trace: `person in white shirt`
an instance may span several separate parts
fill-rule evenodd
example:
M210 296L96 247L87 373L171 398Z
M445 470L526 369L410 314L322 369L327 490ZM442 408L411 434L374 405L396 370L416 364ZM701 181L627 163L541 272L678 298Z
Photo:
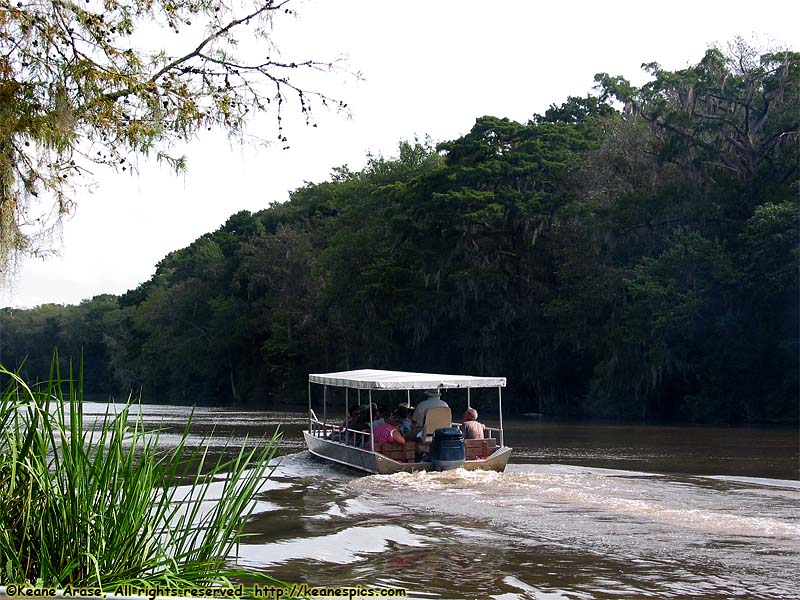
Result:
M413 414L413 419L416 426L421 428L424 423L425 414L429 408L440 406L445 407L450 407L447 403L442 400L437 390L431 390L425 392L429 397L417 405Z

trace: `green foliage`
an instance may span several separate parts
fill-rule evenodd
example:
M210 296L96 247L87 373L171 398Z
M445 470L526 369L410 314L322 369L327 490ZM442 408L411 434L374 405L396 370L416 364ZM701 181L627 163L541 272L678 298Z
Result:
M743 272L746 287L764 303L768 304L785 295L796 296L797 286L797 266L800 262L800 243L798 229L798 216L800 212L800 202L796 199L777 204L767 203L756 208L752 217L747 223L740 237L742 241Z
M583 196L559 211L559 292L547 310L563 327L555 337L586 370L579 375L587 381L581 411L592 415L644 419L656 418L731 421L797 419L796 361L797 353L796 302L778 289L796 290L798 211L789 204L780 204L782 209L768 208L797 193L797 109L798 55L789 51L760 56L738 39L727 53L712 48L698 65L670 73L654 63L644 65L654 79L638 89L623 79L602 74L597 77L603 98L615 98L624 104L623 118L606 120L601 144L586 154L578 184ZM757 293L754 275L765 283ZM774 215L774 225L767 225L766 214Z
M733 42L728 53L711 48L697 65L675 72L666 71L656 62L642 65L653 77L652 81L637 89L622 79L602 73L596 76L603 98L613 97L624 103L629 111L649 123L658 142L660 158L713 178L726 196L725 217L739 220L748 217L757 204L786 197L795 179L799 158L797 141L800 110L800 54L786 50L760 54L740 38Z
M188 426L174 449L159 447L159 431L146 431L134 403L128 402L113 413L113 404L97 424L84 421L81 381L61 380L55 361L53 375L45 382L30 388L19 375L0 367L0 372L9 382L0 400L0 554L0 583L26 583L43 587L96 586L108 591L119 584L186 586L231 586L231 577L269 578L231 564L246 520L254 508L253 498L268 475L278 439L267 440L253 449L233 449L212 460L203 444L191 449L187 446Z
M110 363L113 341L109 334L113 328L111 321L118 310L117 298L110 295L102 295L82 302L77 306L43 305L30 310L0 309L0 359L3 363L20 365L20 375L27 381L45 380L49 376L52 347L62 348L62 357L83 357L83 364L87 366L86 389L101 392L105 400L114 386L113 368ZM62 358L60 368L66 373L69 360ZM133 387L128 385L126 394Z
M73 209L71 180L89 177L96 163L123 171L133 167L132 155L154 155L178 171L185 168L185 158L171 154L173 145L193 139L199 132L218 128L239 142L250 139L245 128L255 113L275 111L278 143L288 143L281 116L286 104L293 99L308 124L318 104L346 111L345 104L295 82L297 73L338 69L337 63L277 57L271 29L294 13L289 0L247 0L233 5L219 0L110 0L100 3L53 0L26 3L0 0L0 276L4 276L14 252L46 252L42 238L59 219ZM251 60L238 47L246 39Z
M660 387L666 379L671 379L671 393L682 383L682 393L663 397L659 393L649 406L646 401L642 408L644 418L649 410L668 415L674 414L681 408L668 405L699 390L716 396L717 404L729 405L714 407L727 409L716 413L727 421L736 417L735 397L725 396L731 391L723 379L735 370L724 350L743 333L737 325L740 319L735 302L735 271L732 257L720 242L705 239L695 231L676 235L662 254L655 258L646 257L635 268L627 286L631 301L624 317L625 349L630 354L624 368L614 375L610 366L604 380L609 383L619 376L627 381L616 388L624 391L632 383L638 386L636 397L641 398Z
M369 156L364 170L334 169L330 180L296 189L289 202L255 213L237 213L221 228L163 259L154 277L113 303L109 298L78 307L48 307L4 314L6 349L26 348L26 369L40 377L47 340L78 351L77 332L102 331L89 355L110 366L104 371L119 392L141 387L148 400L301 405L308 372L379 366L411 370L502 373L510 378L506 406L558 416L741 422L798 420L798 277L800 218L797 144L797 55L789 51L758 56L739 42L730 53L711 50L699 64L674 73L647 64L654 80L638 88L619 78L601 75L602 96L570 99L523 124L491 116L480 117L466 136L434 146L429 140L401 143L396 158ZM626 104L620 113L605 101L613 97Z

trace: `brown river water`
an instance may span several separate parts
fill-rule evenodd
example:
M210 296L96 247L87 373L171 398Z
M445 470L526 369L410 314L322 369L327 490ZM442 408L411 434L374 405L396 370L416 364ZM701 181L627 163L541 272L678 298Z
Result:
M220 447L230 443L250 443L280 426L284 436L275 472L258 494L256 508L236 561L286 581L336 587L363 585L407 588L409 598L528 600L651 598L800 598L800 491L797 429L677 427L511 420L505 422L505 442L515 450L506 473L462 471L366 476L318 461L305 450L301 435L304 414L197 409L192 426L192 437ZM185 407L143 406L147 422L182 429L188 411ZM162 435L161 441L168 444L178 436Z

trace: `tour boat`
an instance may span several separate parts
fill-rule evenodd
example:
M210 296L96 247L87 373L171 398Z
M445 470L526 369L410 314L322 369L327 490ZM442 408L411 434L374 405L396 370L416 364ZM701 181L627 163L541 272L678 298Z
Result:
M303 433L309 451L319 458L373 474L384 474L430 470L443 470L460 466L468 470L485 470L504 471L513 449L504 445L502 410L502 389L506 384L506 378L405 372L366 369L323 374L310 374L308 379L309 425ZM389 396L395 403L405 391L404 400L411 406L413 392L416 396L423 391L431 395L454 389L466 389L466 397L461 402L464 408L471 408L470 390L477 388L496 388L499 417L499 428L486 427L484 439L463 439L460 423L454 423L452 419L453 406L429 408L425 414L420 437L404 443L375 443L372 433L373 413L373 402L388 404L380 395ZM369 430L364 431L348 428L339 417L332 423L328 417L328 406L332 388L344 389L343 400L341 391L335 392L339 397L337 404L342 404L347 416L353 403L364 404L369 416ZM317 416L311 392L322 386L321 419ZM454 404L456 400L449 396L464 396L460 394L448 394L447 400ZM318 392L316 407L320 410Z

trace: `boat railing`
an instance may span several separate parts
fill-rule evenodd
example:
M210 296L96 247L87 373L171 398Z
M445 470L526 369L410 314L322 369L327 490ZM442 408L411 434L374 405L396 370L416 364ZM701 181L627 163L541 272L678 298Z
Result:
M313 435L319 437L325 437L331 430L336 428L336 426L322 421L318 418L313 409L309 409L309 432Z
M370 434L369 432L355 430L338 425L323 422L318 419L312 409L310 412L310 432L313 436L331 439L348 445L364 447ZM336 437L340 439L333 439Z
M485 431L486 437L491 438L495 438L495 440L498 436L492 434L499 434L501 430L497 428L492 428L487 426L486 428L485 426Z
M310 425L309 430L310 434L316 437L323 438L357 447L367 448L370 432L361 431L348 428L342 426L321 421L311 408L309 414ZM485 426L485 437L491 439L500 440L501 429ZM451 423L452 426L461 429L461 423Z

